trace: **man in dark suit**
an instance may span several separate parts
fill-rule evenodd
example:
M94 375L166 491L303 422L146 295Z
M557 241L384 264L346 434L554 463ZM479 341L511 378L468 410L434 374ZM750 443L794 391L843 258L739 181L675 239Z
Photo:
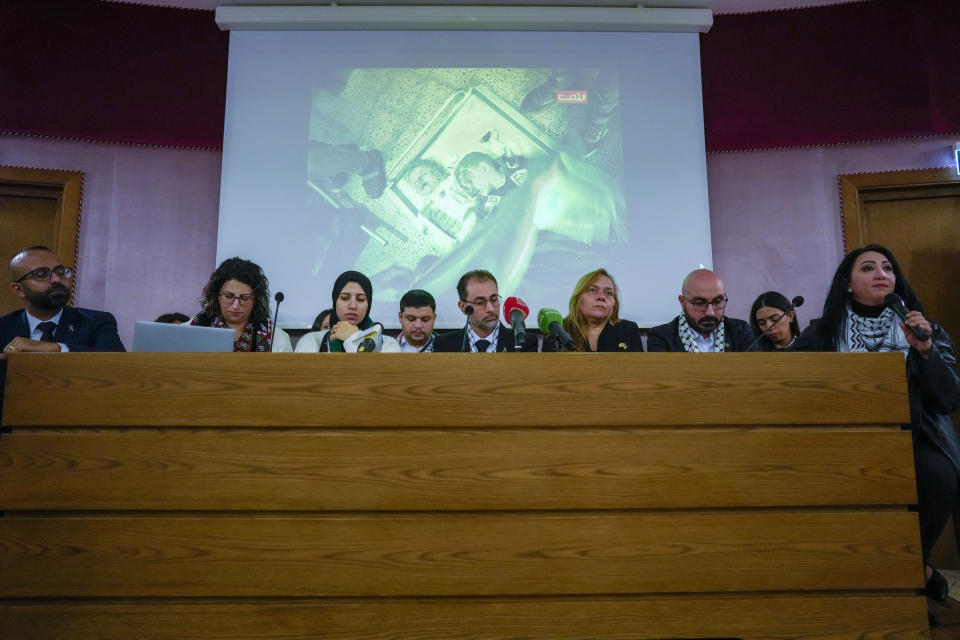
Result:
M689 273L682 284L682 293L678 297L683 312L672 321L650 329L647 338L647 352L720 352L745 351L753 342L753 336L748 323L737 319L724 317L724 310L728 299L723 281L711 270L699 269Z
M23 250L13 257L9 265L10 285L20 298L24 308L0 317L0 385L0 409L2 409L6 367L6 354L17 352L114 351L126 351L118 335L116 320L108 313L67 306L73 281L73 269L65 266L57 255L47 247L37 245Z
M475 270L464 274L457 284L460 311L468 315L468 323L466 329L451 331L438 336L434 344L434 352L488 352L537 351L538 344L535 335L528 334L520 349L516 349L513 331L508 327L500 323L500 298L496 279L489 271Z
M12 312L0 318L0 342L4 354L14 352L100 351L125 351L118 335L116 320L108 313L67 306L73 281L73 270L65 266L57 255L47 247L32 246L16 254L9 265L11 287L21 299L24 310Z

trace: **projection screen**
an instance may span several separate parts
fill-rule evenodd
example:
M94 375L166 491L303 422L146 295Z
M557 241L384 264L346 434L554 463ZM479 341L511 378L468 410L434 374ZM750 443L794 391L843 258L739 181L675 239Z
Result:
M684 274L711 261L698 40L697 34L389 31L231 31L217 261L239 254L262 265L274 291L285 291L279 325L308 328L317 312L331 305L331 285L340 272L355 268L373 280L372 319L396 328L399 299L406 290L428 289L438 299L438 327L462 326L455 286L462 272L485 268L497 276L501 296L521 296L533 310L549 306L566 312L571 291L581 275L602 266L614 275L620 291L620 315L646 327L666 321L678 313L677 295Z

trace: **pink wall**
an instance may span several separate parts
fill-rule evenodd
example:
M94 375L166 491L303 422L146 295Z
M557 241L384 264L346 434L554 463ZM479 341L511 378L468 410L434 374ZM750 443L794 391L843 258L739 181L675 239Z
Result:
M64 141L51 139L0 135L0 164L52 169L79 170L85 174L81 215L76 303L80 306L110 311L117 316L121 337L129 350L131 345L135 320L152 320L161 313L175 310L190 314L197 311L200 291L215 266L221 152L115 144Z
M130 347L134 322L173 310L194 314L202 286L215 266L220 152L62 141L32 137L0 136L0 164L84 171L85 176L76 298L78 305L111 311L119 318L121 338ZM783 150L709 154L707 160L715 269L725 278L731 300L727 314L745 319L755 296L768 289L779 289L789 296L803 295L808 301L801 311L802 325L817 316L830 279L842 253L837 174L950 166L952 137L931 137L917 140Z
M729 149L957 131L960 95L951 53L960 25L960 4L953 0L905 3L900 0L878 0L819 8L718 17L711 31L701 37L706 140L710 149ZM208 146L220 143L226 74L227 35L215 27L213 13L84 0L49 0L44 3L0 0L0 31L11 44L6 67L0 68L0 86L17 98L0 104L0 130L73 137ZM81 170L86 175L78 268L77 303L115 312L126 344L131 344L133 322L171 310L196 311L199 292L215 261L220 152L79 142L0 134L0 164ZM818 315L827 284L842 254L837 174L950 166L950 135L901 141L707 155L715 268L726 278L731 299L729 315L745 317L756 294L772 288L808 299L800 314L803 323ZM36 85L31 69L57 78L61 99L50 99L49 85ZM46 25L38 40L37 24Z
M931 137L906 141L879 142L796 149L708 154L707 159L714 267L725 278L730 299L727 315L746 319L753 300L764 291L776 288L789 297L801 294L807 300L800 313L801 326L818 316L831 278L843 255L838 180L840 174L928 168L952 166L952 144L955 137Z

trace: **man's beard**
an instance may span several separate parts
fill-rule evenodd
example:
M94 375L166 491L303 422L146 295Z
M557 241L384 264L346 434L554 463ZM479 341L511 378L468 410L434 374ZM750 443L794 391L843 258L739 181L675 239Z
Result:
M497 326L499 322L499 316L495 316L485 320L478 319L473 323L475 328L484 330L489 332L494 330Z
M63 285L58 283L53 283L45 291L39 291L24 287L25 296L27 301L37 309L50 312L55 312L59 310L66 304L69 299L69 289Z
M720 323L721 319L714 316L703 316L699 321L695 321L687 314L685 314L688 325L702 335L708 335L714 331Z

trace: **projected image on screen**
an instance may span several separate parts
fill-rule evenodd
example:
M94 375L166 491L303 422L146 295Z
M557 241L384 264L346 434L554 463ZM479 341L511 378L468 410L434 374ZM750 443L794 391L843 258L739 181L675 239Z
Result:
M499 279L501 294L536 291L538 297L567 296L570 284L550 277L559 269L595 269L598 247L608 246L613 256L629 239L625 223L618 73L601 69L493 69L489 68L381 69L361 68L330 74L329 81L313 87L305 169L308 210L325 221L327 231L317 243L312 273L333 274L343 269L343 256L354 256L350 266L372 276L378 303L396 302L409 289L422 288L448 298L462 273L475 268L489 268Z

